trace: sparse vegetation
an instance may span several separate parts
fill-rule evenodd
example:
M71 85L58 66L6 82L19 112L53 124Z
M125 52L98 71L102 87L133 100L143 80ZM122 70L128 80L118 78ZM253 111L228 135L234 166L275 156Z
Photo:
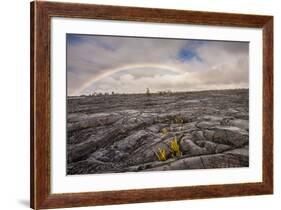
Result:
M173 121L174 123L179 124L183 124L184 122L183 118L180 116L176 116Z
M166 161L167 160L167 156L166 149L162 148L158 148L158 151L156 152L155 153L159 161Z
M174 157L181 157L182 155L182 153L180 149L180 146L179 146L177 137L174 137L170 143L170 150L173 158Z
M171 157L181 157L182 155L182 153L180 149L180 145L179 145L177 137L174 137L169 143L169 149L171 153ZM161 161L166 161L168 158L168 156L165 148L158 148L158 151L156 152L155 153L157 157L158 160Z

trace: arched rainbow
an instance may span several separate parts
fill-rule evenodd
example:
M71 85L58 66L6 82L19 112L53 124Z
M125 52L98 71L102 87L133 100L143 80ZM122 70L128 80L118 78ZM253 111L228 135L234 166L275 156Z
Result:
M88 80L77 90L72 94L74 95L78 95L82 93L87 88L92 84L102 79L114 74L118 72L132 69L145 68L156 68L160 69L167 70L177 73L181 73L185 72L181 69L174 66L165 65L154 63L143 63L139 64L136 64L124 65L117 67L103 70L101 74L93 76Z

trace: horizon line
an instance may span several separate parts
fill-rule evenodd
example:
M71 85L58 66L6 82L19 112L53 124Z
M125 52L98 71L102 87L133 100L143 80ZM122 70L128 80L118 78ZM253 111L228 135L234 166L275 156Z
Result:
M165 94L182 93L200 92L215 91L221 91L238 90L249 90L249 87L245 87L241 88L232 88L214 89L210 89L198 90L176 91L166 90L168 91L162 90L164 91L149 92L149 94L158 94L162 93ZM98 96L103 95L101 96L108 95L110 96L115 95L144 95L148 94L144 91L145 92L127 93L123 93L111 91L109 92L96 92L97 95L89 94L71 95L65 95L68 97L73 97L90 96ZM112 94L113 93L115 94Z

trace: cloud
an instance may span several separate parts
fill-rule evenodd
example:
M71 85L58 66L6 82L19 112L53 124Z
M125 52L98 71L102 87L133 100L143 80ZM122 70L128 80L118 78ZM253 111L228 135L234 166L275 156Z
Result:
M241 80L240 81L239 76L232 77L220 69L201 72L188 72L181 74L174 74L156 75L149 77L144 77L136 78L131 74L126 74L121 76L117 79L113 77L108 77L96 83L89 87L89 90L95 90L98 92L111 92L111 91L123 93L144 93L147 87L153 92L156 92L165 90L178 91L193 91L209 89L218 89L241 88L248 88L248 83L247 79Z
M193 40L142 38L126 37L71 35L67 35L67 69L68 91L68 95L83 94L87 94L94 91L103 92L119 92L126 93L145 92L145 88L149 88L153 91L167 90L176 91L185 91L209 89L244 88L248 87L248 62L249 44L244 42L207 41ZM106 77L100 76L110 70L114 73L106 73ZM170 71L169 68L177 69L178 71ZM112 69L118 69L118 71L112 71ZM102 78L97 81L96 78ZM142 66L138 64L146 64Z

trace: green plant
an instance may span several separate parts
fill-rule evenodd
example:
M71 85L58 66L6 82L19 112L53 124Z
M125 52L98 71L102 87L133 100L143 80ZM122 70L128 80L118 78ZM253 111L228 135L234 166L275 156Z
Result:
M167 160L167 156L166 151L164 148L158 148L158 152L155 152L156 155L159 161L166 161Z
M175 137L171 140L170 145L170 150L173 157L181 157L182 155L182 153L180 149L180 146L179 146L177 137Z

